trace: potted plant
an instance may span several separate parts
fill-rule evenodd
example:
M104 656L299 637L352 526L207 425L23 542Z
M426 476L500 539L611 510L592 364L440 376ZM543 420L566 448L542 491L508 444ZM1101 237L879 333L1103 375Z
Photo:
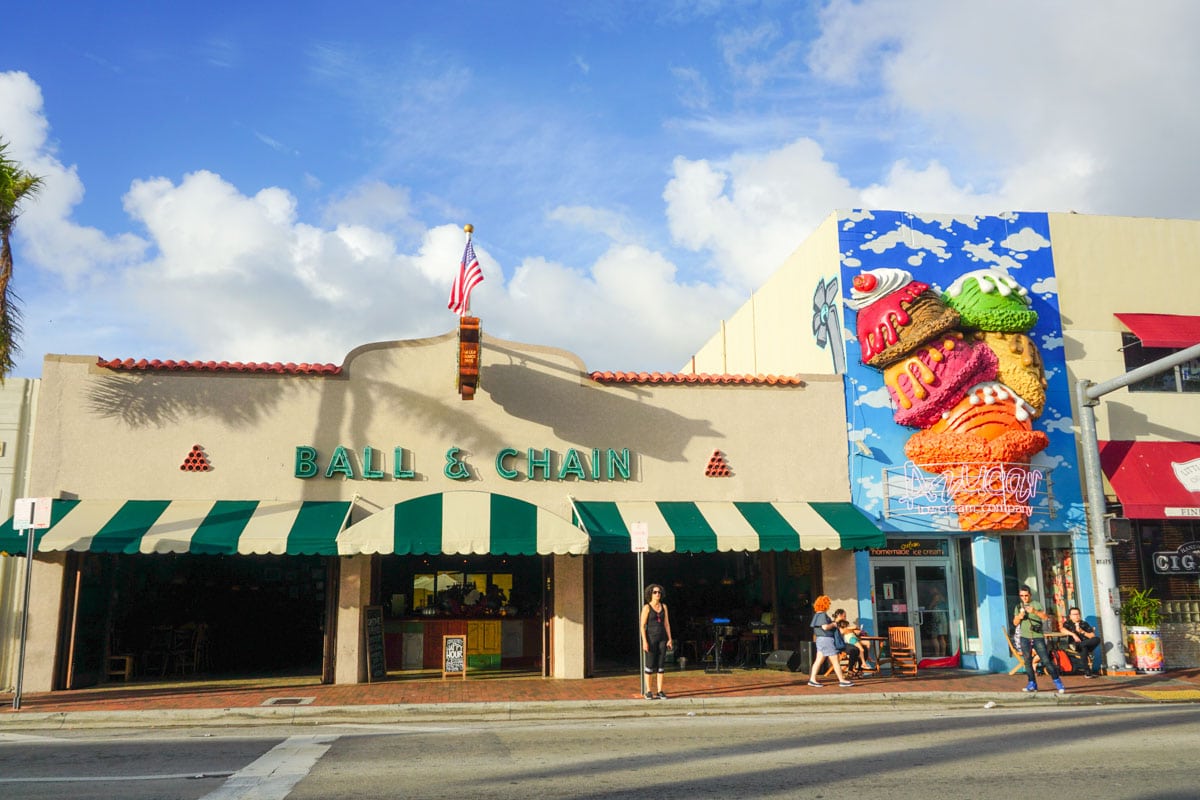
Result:
M1151 596L1153 589L1129 589L1126 599L1121 607L1121 617L1125 628L1129 653L1137 671L1145 673L1156 673L1163 671L1164 663L1160 626L1161 616L1161 601Z

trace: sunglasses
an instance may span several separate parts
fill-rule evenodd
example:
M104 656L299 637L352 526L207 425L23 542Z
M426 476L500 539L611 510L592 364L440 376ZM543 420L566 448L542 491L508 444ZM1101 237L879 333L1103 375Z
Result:
M656 589L651 591L652 594L661 594L661 591Z

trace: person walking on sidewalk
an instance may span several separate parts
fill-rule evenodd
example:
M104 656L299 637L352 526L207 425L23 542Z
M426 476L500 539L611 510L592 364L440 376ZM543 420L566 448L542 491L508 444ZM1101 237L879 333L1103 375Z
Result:
M1102 650L1102 642L1092 626L1082 619L1081 612L1077 606L1069 609L1069 619L1063 623L1063 630L1071 635L1070 643L1078 651L1077 668L1082 671L1086 669L1085 678L1098 678L1101 672Z
M811 670L808 685L815 688L822 688L822 684L817 679L824 661L829 659L841 687L845 688L855 686L843 673L840 662L840 653L835 643L834 634L838 621L845 618L845 612L840 609L831 616L827 613L831 605L831 598L822 594L813 602L814 615L811 623L817 654Z
M1051 677L1058 695L1066 692L1056 666L1048 651L1043 630L1044 624L1049 621L1050 617L1038 602L1033 600L1031 590L1022 586L1019 591L1019 602L1014 612L1013 624L1019 628L1021 650L1024 660L1028 682L1022 691L1033 694L1038 691L1036 672L1033 662L1033 655L1035 651L1047 673Z
M668 608L664 602L665 593L662 586L654 583L645 588L639 628L643 650L646 654L645 666L646 686L645 699L667 699L663 689L666 651L673 647ZM657 674L657 693L650 690L650 677Z

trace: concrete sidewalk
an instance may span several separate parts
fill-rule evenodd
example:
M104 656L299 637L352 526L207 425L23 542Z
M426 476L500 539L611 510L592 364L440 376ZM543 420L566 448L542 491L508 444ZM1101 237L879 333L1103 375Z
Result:
M416 675L395 673L382 683L351 685L321 685L316 678L273 678L116 684L87 689L23 695L21 712L12 711L12 693L0 694L0 730L146 726L376 723L593 717L693 713L767 713L828 710L873 704L897 706L978 707L990 702L1003 706L1041 702L1084 704L1189 702L1200 700L1200 669L1172 670L1158 675L1108 676L1092 680L1066 675L1067 694L1057 695L1046 676L1040 676L1041 692L1032 696L1021 692L1025 675L985 674L959 670L924 670L917 678L868 677L843 690L830 677L821 690L807 686L807 674L754 669L717 674L696 670L667 673L664 688L670 698L662 702L642 699L638 674L558 681L534 676L484 676L440 679L440 673Z

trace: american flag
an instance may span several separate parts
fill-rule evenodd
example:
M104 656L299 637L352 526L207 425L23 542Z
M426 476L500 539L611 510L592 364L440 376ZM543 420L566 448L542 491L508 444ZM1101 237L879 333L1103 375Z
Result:
M452 287L447 308L462 316L466 315L469 307L469 296L473 288L484 280L483 274L473 248L472 240L468 238L457 277Z

